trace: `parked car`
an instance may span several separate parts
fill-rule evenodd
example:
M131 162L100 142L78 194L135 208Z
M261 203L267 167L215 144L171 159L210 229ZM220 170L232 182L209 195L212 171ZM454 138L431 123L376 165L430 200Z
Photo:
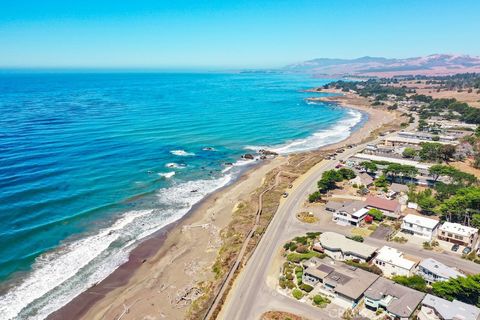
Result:
M451 251L456 252L459 250L459 245L458 244L454 244L451 248Z
M472 250L471 248L467 247L465 247L462 252L462 253L466 255L470 253Z

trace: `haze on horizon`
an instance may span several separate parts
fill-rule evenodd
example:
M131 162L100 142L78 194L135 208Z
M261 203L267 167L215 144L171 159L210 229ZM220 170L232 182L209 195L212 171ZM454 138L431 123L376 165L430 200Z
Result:
M321 57L340 58L354 58L367 55L394 58L402 58L440 53L480 55L480 42L478 42L480 2L471 0L458 2L448 1L341 1L179 1L171 2L147 0L131 1L96 1L88 0L73 4L62 1L30 1L3 2L0 12L0 68L77 68L206 69L279 67L292 63Z

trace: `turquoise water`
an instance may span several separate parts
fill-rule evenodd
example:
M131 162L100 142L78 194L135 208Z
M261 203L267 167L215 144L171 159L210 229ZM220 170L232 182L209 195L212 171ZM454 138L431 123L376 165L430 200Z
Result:
M139 240L180 217L207 194L232 181L249 162L238 161L242 154L265 146L284 153L316 148L345 138L363 117L358 112L324 104L307 103L304 98L314 95L300 90L323 84L327 81L283 74L0 74L0 219L0 279L4 286L0 300L0 313L6 318L43 318L92 284L101 280L126 259L130 250ZM236 163L233 167L225 166L226 162Z

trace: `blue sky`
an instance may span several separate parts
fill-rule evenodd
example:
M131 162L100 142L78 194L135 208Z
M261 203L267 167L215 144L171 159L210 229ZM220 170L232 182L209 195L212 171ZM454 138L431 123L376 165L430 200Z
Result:
M162 69L189 68L243 68L274 67L318 57L351 58L362 56L408 57L436 53L459 53L480 55L480 1L419 1L370 1L366 0L350 1L301 1L214 1L160 1L133 0L129 1L74 1L11 1L3 0L0 9L0 67L93 68L158 68Z

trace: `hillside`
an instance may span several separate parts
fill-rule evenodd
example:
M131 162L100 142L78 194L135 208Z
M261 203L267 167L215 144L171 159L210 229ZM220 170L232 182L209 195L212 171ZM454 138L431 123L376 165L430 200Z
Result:
M338 59L320 58L286 66L283 70L291 72L300 72L310 73L319 76L346 76L389 77L399 75L448 75L460 73L475 72L480 73L480 57L465 55L435 54L430 56L401 59L394 59L379 57L369 57L369 56L353 59Z

